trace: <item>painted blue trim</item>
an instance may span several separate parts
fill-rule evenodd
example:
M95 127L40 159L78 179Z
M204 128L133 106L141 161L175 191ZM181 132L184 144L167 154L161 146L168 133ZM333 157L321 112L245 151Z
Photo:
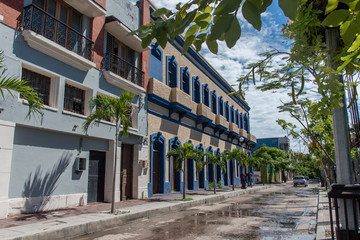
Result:
M227 142L236 146L242 146L239 144L237 144L228 140L229 139L222 138L213 134L206 132L203 131L195 127L191 126L190 125L179 122L169 117L156 112L150 109L148 109L148 113L158 117L164 119L182 126L184 126L188 128L206 135L216 138L225 142ZM250 148L246 148L244 149L251 150ZM229 134L226 132L224 132L224 134ZM213 120L208 119L211 121ZM247 140L247 138L244 139Z
M247 114L244 114L244 128L249 134L250 132L249 131L248 116Z
M234 123L234 119L235 121L234 116L234 107L233 104L230 108L230 118L232 123Z
M214 90L212 91L211 92L211 109L213 113L217 114L217 98L216 91Z
M205 172L204 168L199 172L201 173L197 173L198 184L198 188L205 188ZM204 151L203 143L202 145L201 143L196 146L196 149L201 150L203 153ZM204 162L204 158L203 156L202 162Z
M155 94L148 94L148 101L152 102L163 107L168 109L170 106L170 102L159 96Z
M229 109L229 103L227 100L225 103L225 115L228 122L229 122L230 117L229 119L230 116Z
M239 113L237 109L236 108L235 115L235 122L239 129Z
M180 70L180 86L181 90L182 90L186 93L190 95L190 74L188 70L188 67L181 67ZM187 86L183 86L183 81L185 77L186 82L185 85Z
M190 62L191 62L200 70L211 80L227 95L232 92L233 92L233 90L220 76L214 71L212 67L205 62L202 58L194 49L190 48L189 47L188 52L188 54L192 57L189 57L186 53L185 57L187 57ZM250 109L246 102L239 97L238 96L230 95L230 97L242 107L243 107L245 111L249 111ZM181 46L183 46L184 42L184 41L181 37L177 36L176 38L175 36L175 41ZM182 51L177 45L170 41L170 42L179 52L183 52ZM209 76L208 72L209 74L210 72L211 76ZM206 71L202 70L205 68ZM214 79L215 77L216 81L212 79Z
M240 113L240 129L244 129L243 122L243 115L244 114Z
M218 110L220 115L224 116L224 107L223 98L224 97L220 96L218 98L218 106L219 104Z
M159 183L159 192L161 193L165 193L165 150L165 137L161 135L163 134L161 132L157 132L150 135L150 181L148 185L148 195L150 198L153 194L153 166L153 150L154 142L158 142L161 144L160 155L160 161L159 166L160 164Z
M175 190L178 191L182 191L181 170L176 172L175 181ZM179 141L178 137L174 137L170 139L169 140L169 151L171 151L173 146L177 146L181 144L180 139ZM172 165L175 164L175 160L172 156L169 162L169 181L171 186L172 180L172 173L171 168L172 170Z
M154 78L162 82L163 82L163 54L162 50L158 44L156 43L152 43L150 44L151 48L149 58L149 78Z
M202 94L203 98L202 103L207 106L209 107L209 90L207 82L206 84L202 84Z
M172 87L178 87L178 65L176 61L174 56L166 56L166 85ZM174 70L170 72L174 75L174 78L172 82L171 81L172 86L169 85L169 71L172 70ZM170 68L171 66L171 69Z
M192 77L193 83L193 101L197 103L200 103L201 101L201 92L200 94L201 88L200 81L198 76L194 76ZM196 85L199 88L197 89L196 90Z

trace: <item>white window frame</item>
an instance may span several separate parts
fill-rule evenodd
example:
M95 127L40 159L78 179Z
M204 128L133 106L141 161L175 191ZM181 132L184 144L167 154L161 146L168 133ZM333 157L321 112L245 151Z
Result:
M68 79L65 79L65 81L63 87L63 100L65 100L65 88L66 84L80 89L84 91L85 92L84 105L84 114L81 114L69 111L64 109L64 106L62 106L63 110L62 112L69 115L72 115L80 117L85 118L90 115L89 101L90 99L93 95L93 90L82 85L78 83ZM64 101L63 102L64 104Z
M28 63L23 63L22 66L20 74L20 79L23 79L22 72L23 69L26 69L32 71L50 78L50 82L49 101L49 105L44 105L44 108L50 110L54 111L58 111L58 107L59 87L60 78L59 76L52 73L36 66ZM20 94L18 94L18 100L24 104L28 104L27 100L24 99L20 97Z

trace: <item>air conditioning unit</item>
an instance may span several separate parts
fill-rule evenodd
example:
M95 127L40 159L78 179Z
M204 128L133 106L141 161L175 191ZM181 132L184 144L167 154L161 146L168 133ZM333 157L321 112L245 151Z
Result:
M75 161L75 171L80 172L85 171L86 169L86 158L81 158L77 157Z

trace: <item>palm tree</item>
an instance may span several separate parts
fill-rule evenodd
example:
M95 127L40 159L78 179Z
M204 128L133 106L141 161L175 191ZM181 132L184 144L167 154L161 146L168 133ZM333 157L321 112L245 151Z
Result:
M229 150L228 149L224 151L224 155L226 160L231 160L233 164L232 163L233 168L232 181L232 189L234 192L235 188L235 160L237 160L239 164L244 165L246 165L247 164L246 159L247 159L247 155L245 151L241 150L236 148L237 149Z
M213 164L214 167L213 168L214 184L214 194L216 194L215 174L216 165L220 166L223 172L227 171L226 170L226 161L223 154L213 155L212 153L208 152L206 153L207 159L206 164Z
M189 142L187 142L182 145L180 143L178 146L167 153L167 157L169 158L172 156L176 157L175 158L175 167L178 172L182 170L183 176L183 201L186 197L186 190L185 192L186 184L186 179L185 174L187 161L188 159L192 159L196 161L196 165L197 171L201 171L203 165L200 163L204 153L200 150L196 149L193 149L193 145Z
M43 115L43 104L42 100L38 95L37 91L29 86L28 86L26 81L20 80L16 77L7 75L3 71L0 75L0 93L4 100L5 98L4 91L6 91L12 96L14 96L12 91L18 91L22 97L28 102L29 110L26 116L30 118L31 114L36 115ZM0 50L0 69L7 67L3 64L4 60L4 52Z
M135 95L125 90L119 97L114 97L98 95L90 99L89 105L92 112L83 125L83 129L87 132L88 128L94 123L94 124L98 125L102 119L111 119L115 124L115 151L114 162L113 175L112 192L111 209L111 213L115 213L115 186L116 180L117 158L117 150L119 134L122 137L126 137L128 134L128 129L131 124L131 120L132 106L131 102Z

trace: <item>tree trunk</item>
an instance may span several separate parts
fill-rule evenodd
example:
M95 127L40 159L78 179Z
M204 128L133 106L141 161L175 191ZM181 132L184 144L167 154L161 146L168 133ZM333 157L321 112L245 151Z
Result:
M117 160L117 156L118 138L118 128L116 128L116 132L115 136L116 138L115 143L116 141L115 148L114 164L113 173L113 177L112 194L111 209L111 213L114 213L115 211L115 192L116 176Z
M215 185L216 181L216 177L215 172L216 174L215 168L216 170L216 166L217 165L213 164L213 172L214 182L213 180L214 186L214 194L216 194L216 183Z
M234 192L235 188L235 162L233 158L232 162L233 160L233 172L232 176L233 182L232 189Z
M184 164L183 175L183 200L185 200L186 196L186 189L185 191L186 185L186 175L185 177L186 163L187 159L185 158Z

